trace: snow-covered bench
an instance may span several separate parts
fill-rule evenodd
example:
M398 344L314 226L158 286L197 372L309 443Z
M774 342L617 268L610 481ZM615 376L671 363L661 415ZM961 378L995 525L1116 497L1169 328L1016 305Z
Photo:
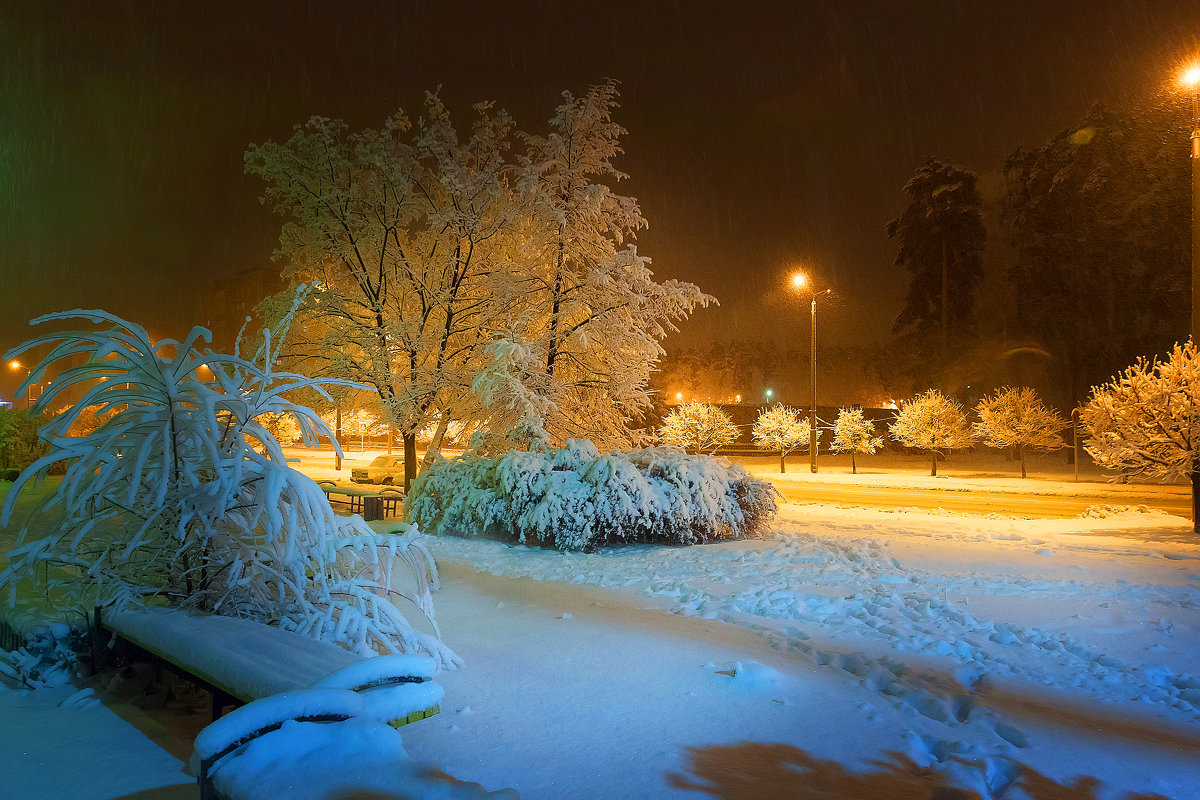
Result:
M442 686L431 681L436 662L428 656L392 655L365 659L334 645L253 621L165 608L109 612L96 608L95 621L98 637L113 636L156 658L187 679L207 690L212 698L212 717L214 721L226 706L247 703L278 694L317 687L354 690L376 710L390 714L386 720L395 727L437 714L443 694Z
M316 688L277 695L247 704L207 726L195 739L192 767L199 776L201 800L256 800L262 798L402 797L447 800L510 800L517 796L511 791L488 792L477 784L456 781L430 765L409 761L399 732L384 724L390 711L385 703L373 702L359 693L338 688Z

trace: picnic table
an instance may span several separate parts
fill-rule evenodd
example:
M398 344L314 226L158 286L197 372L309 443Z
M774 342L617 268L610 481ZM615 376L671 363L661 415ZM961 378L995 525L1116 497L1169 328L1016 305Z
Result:
M403 499L403 493L393 490L375 491L342 485L330 480L322 480L317 483L332 503L336 502L347 506L350 513L358 513L367 521L381 520L386 516L396 516Z

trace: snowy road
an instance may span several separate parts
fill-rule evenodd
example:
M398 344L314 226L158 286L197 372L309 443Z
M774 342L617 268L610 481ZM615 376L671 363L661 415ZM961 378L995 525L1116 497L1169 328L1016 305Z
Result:
M882 487L804 483L775 482L785 501L797 503L825 503L839 505L896 508L939 509L968 514L996 514L1037 519L1069 518L1078 516L1091 506L1115 502L1111 496L1091 496L1023 495L1012 492L988 492L984 490L956 491L952 489L923 489L911 487L896 489ZM1142 505L1184 518L1191 518L1191 497L1157 495L1142 497L1122 497L1120 502L1131 505Z

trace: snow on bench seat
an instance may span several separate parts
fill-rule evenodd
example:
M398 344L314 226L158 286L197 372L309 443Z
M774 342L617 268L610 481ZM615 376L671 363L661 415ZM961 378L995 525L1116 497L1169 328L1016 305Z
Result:
M332 673L362 662L362 658L332 644L249 620L170 609L150 609L103 614L103 626L128 641L244 702L248 702L283 692L312 687Z

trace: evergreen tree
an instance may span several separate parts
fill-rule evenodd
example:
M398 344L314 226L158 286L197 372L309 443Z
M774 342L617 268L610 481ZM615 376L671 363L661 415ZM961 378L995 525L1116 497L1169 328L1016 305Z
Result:
M896 241L898 248L895 264L911 275L904 308L893 323L893 331L912 344L929 378L947 367L955 351L970 342L974 335L973 313L976 289L982 274L982 254L985 237L977 175L931 156L902 189L910 202L901 215L886 225L887 236Z
M1057 400L1073 405L1093 384L1099 383L1142 353L1164 351L1188 328L1190 235L1190 212L1186 125L1191 117L1172 106L1161 105L1121 114L1096 106L1077 123L1037 148L1016 150L1006 161L1004 222L1016 254L1008 275L1009 339L1044 352L1053 358Z

